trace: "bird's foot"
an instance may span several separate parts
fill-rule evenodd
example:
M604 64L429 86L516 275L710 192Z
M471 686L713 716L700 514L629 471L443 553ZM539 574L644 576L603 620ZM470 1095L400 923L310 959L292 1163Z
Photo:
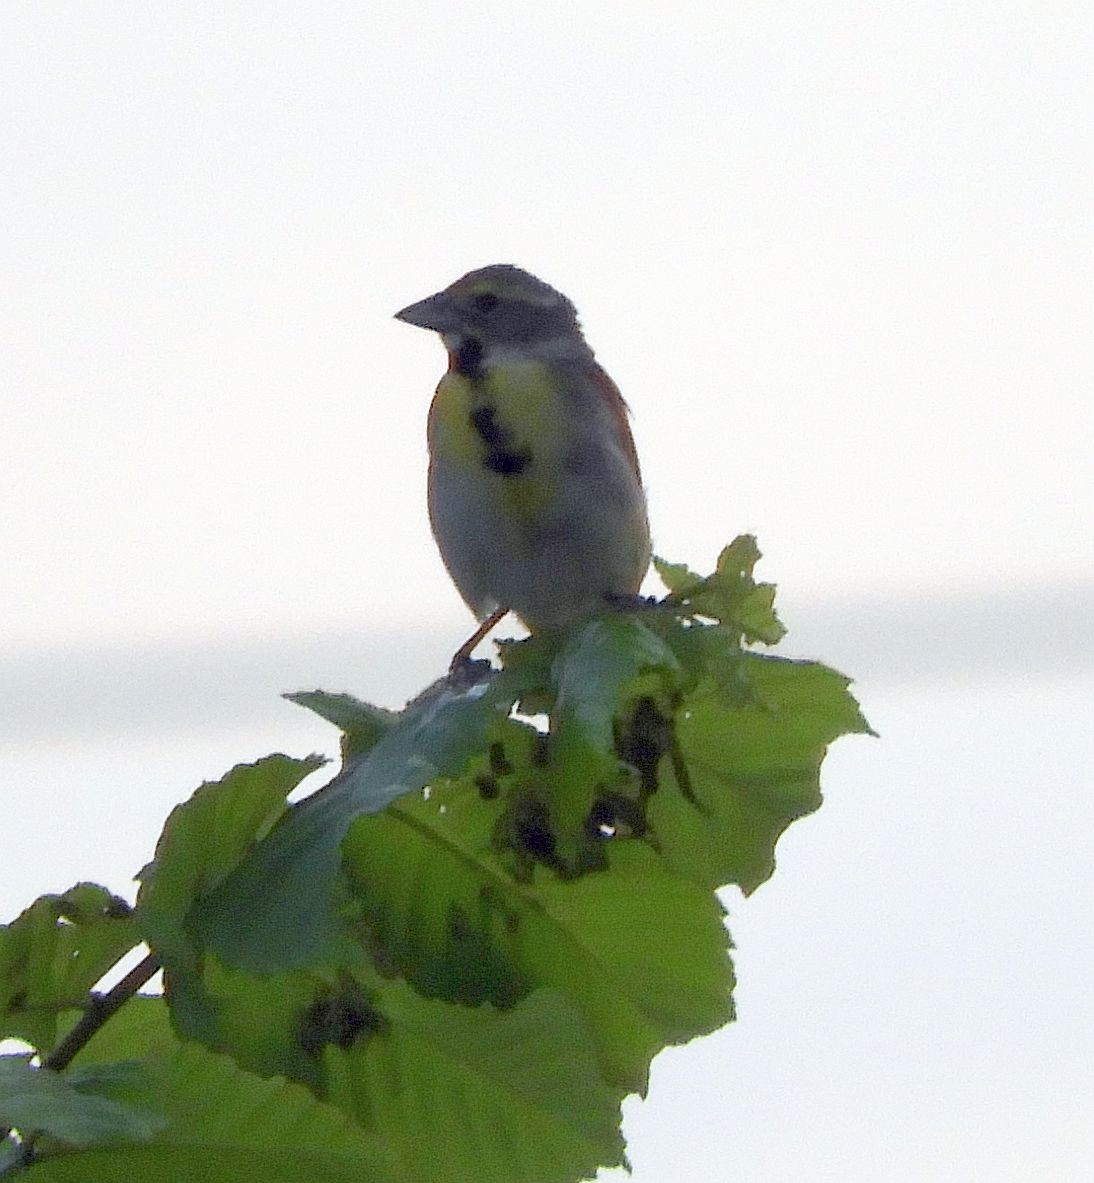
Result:
M448 680L457 689L467 689L484 679L492 668L491 663L484 659L473 660L470 654L507 613L508 609L498 608L488 616L455 653L449 665Z
M605 601L610 608L620 611L641 611L660 607L662 602L654 596L644 596L634 593L606 593L604 597Z

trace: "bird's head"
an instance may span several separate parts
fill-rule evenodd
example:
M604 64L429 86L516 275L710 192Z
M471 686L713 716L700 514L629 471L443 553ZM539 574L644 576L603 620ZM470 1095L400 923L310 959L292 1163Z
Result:
M395 317L409 324L439 332L451 354L459 354L471 343L483 352L493 349L525 349L534 353L540 347L567 344L584 348L575 308L567 297L528 272L508 264L496 264L469 272L443 290L399 311Z

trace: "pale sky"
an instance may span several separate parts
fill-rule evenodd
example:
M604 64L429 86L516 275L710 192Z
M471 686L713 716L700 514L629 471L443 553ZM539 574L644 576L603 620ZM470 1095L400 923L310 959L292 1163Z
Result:
M95 876L124 891L172 803L238 759L330 742L273 695L318 683L396 705L440 669L470 620L437 559L425 516L425 413L445 357L437 339L392 320L393 311L487 262L516 262L575 300L591 343L631 404L659 552L703 568L735 533L756 532L799 654L829 657L852 673L883 741L836 749L823 816L802 826L776 876L734 923L752 1026L675 1053L653 1077L666 1118L634 1117L635 1183L1021 1179L1040 1161L1055 1182L1094 1119L1094 1089L1068 1067L962 1122L908 1097L948 1097L961 1063L978 1098L997 1087L999 1067L956 1036L952 1059L927 1062L923 1014L876 1012L876 997L910 998L875 900L888 897L906 931L928 930L930 980L963 983L937 1012L952 1035L992 981L1000 1017L1008 1013L1003 925L970 946L988 904L1036 882L1027 931L1056 906L1061 948L1089 944L1088 876L1051 844L1023 840L1049 817L1061 844L1094 826L1083 784L1045 816L1026 803L1089 768L1090 627L1093 608L1094 140L1094 12L1088 3L475 3L4 4L0 17L0 675L0 777L54 839L4 884L5 916L40 892ZM879 931L881 943L843 946L844 1022L903 1034L875 1051L892 1089L879 1089L860 1047L832 1051L830 947L790 956L821 897L830 938ZM781 950L789 973L830 986L827 1002L796 1011L798 1045L773 1049L793 1007L764 1026L760 997ZM1069 986L1094 974L1088 958L1032 984L1023 1004L1060 1018L1037 1047L1050 1067L1077 1018ZM811 1139L743 1113L737 1087L819 1122ZM898 1167L880 1167L870 1142L912 1107ZM823 1047L862 1089L819 1105ZM688 1129L688 1104L720 1093L726 1091L708 1127ZM747 1125L755 1156L735 1175L728 1146ZM1004 1140L1018 1113L1039 1114L1020 1153ZM968 881L957 898L941 886L956 864ZM145 819L135 803L152 779L159 795ZM950 1146L934 1163L914 1160L914 1146ZM876 840L866 871L850 854ZM692 1052L710 1075L688 1078Z
M1089 228L1094 187L1088 5L673 4L7 5L1 18L3 251L0 616L11 639L74 640L361 625L459 607L434 553L424 515L424 413L444 359L437 339L391 320L391 312L484 262L513 261L540 274L576 300L592 344L631 402L658 546L668 556L701 565L738 531L758 533L771 576L797 596L962 590L1094 578L1090 537L1094 275Z

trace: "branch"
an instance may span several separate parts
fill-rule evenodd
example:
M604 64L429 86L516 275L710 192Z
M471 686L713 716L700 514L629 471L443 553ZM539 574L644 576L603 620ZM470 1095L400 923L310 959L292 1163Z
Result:
M64 1038L42 1062L42 1066L54 1070L60 1070L66 1067L99 1029L125 1002L140 990L162 966L159 959L154 953L150 953L106 993L100 996L95 996L80 1019Z

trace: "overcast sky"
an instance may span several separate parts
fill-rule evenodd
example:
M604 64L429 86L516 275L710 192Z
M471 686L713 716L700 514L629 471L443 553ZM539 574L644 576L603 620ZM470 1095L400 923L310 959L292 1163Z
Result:
M434 554L423 509L425 411L444 359L437 339L390 319L393 311L483 263L511 260L540 274L575 299L594 347L629 399L650 491L656 545L669 557L704 564L736 532L754 529L767 556L766 573L794 596L963 590L1091 579L1092 269L1089 226L1094 183L1087 4L514 4L6 5L2 18L3 386L0 620L8 637L41 640L275 631L420 619L422 611L461 610Z
M477 266L502 260L529 268L573 297L593 346L631 404L659 552L704 568L735 533L756 532L791 631L787 651L826 658L852 674L882 741L848 740L833 756L826 809L787 841L776 880L741 908L735 929L749 1005L733 1032L669 1056L631 1130L636 1183L937 1180L1073 1179L1091 1153L1093 1024L1078 983L1090 981L1089 795L1094 478L1094 318L1092 10L1088 3L475 3L4 4L0 27L0 779L40 841L3 867L3 914L81 877L125 891L169 807L202 779L275 746L301 752L331 739L275 693L317 683L397 705L441 669L470 621L436 557L424 512L425 413L445 358L437 339L392 320L392 312ZM937 985L928 1023L909 983ZM923 956L912 975L894 951L912 939Z

